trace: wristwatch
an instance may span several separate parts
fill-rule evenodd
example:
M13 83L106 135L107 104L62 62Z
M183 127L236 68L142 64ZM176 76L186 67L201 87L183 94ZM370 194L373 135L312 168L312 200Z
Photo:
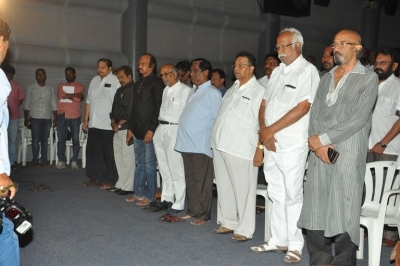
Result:
M258 145L257 146L258 149L263 149L265 147L261 144L260 144Z
M387 145L381 142L379 142L380 146L383 148L387 148Z
M121 125L118 125L119 130L121 127Z

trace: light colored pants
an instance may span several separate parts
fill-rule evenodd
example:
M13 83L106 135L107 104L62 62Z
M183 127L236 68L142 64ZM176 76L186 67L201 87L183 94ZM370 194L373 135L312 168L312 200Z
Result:
M234 230L234 233L242 235L248 238L252 238L255 228L256 195L258 172L258 168L253 166L253 160L242 159L236 156L225 153L218 150L213 150L214 158L214 168L216 181L218 192L218 202L217 223L224 227Z
M172 209L179 210L183 210L185 203L186 186L183 160L181 154L175 151L174 148L176 141L178 125L167 125L159 124L153 138L154 147L157 159L159 171L162 178L162 196L161 200L173 203Z
M126 138L127 130L121 130L114 134L113 143L114 154L115 162L118 173L118 180L114 187L127 191L133 191L134 178L135 168L136 168L135 163L134 145L128 146L126 143Z
M269 242L270 245L284 246L288 246L289 250L302 250L304 245L304 240L301 229L297 227L297 225L303 204L303 182L308 148L305 144L300 146L294 147L287 149L281 149L277 144L277 149L276 153L265 150L264 159L264 172L266 180L268 184L268 194L273 203L271 217L271 232L272 236Z

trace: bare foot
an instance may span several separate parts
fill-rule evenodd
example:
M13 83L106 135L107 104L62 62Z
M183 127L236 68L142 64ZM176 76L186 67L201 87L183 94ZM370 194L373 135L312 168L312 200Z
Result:
M202 225L207 221L205 221L200 219L196 219L190 223L193 225L197 225L195 226Z
M184 220L186 220L192 218L190 215L186 214L180 217L180 218Z

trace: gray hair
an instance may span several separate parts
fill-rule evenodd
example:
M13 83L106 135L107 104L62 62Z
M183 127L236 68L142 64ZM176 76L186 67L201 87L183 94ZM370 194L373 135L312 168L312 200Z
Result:
M297 29L293 28L286 28L282 30L281 30L279 34L286 32L290 32L293 33L293 37L292 42L299 42L300 44L300 48L302 51L302 47L304 43L302 34ZM294 48L294 43L293 46Z

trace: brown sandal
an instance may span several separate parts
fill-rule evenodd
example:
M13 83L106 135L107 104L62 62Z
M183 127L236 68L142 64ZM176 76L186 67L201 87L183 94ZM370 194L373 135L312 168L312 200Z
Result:
M300 262L302 258L302 254L301 251L293 250L288 250L286 256L284 258L284 262L288 264L296 263Z
M250 239L245 236L238 234L234 234L231 239L234 242L245 242L249 240Z

